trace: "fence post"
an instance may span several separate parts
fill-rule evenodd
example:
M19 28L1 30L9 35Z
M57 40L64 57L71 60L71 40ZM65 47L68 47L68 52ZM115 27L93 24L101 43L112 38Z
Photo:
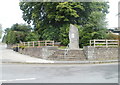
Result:
M34 48L34 41L32 43Z
M106 47L108 47L108 40L106 40Z
M23 42L23 43L25 47L25 42Z
M51 46L54 46L54 42L53 40L53 45Z
M118 39L118 48L120 45L120 41Z
M94 48L95 46L96 42L95 44L95 38L94 41Z
M91 39L90 41L90 47L91 45Z
M40 47L40 41L38 41L38 47Z
M19 47L20 45L18 43L18 50L19 52Z
M46 47L46 40L44 42Z
M30 45L29 42L27 42L29 48Z

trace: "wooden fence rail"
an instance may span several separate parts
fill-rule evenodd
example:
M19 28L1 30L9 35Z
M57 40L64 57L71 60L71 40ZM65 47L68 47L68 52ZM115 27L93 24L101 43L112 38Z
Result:
M54 46L54 41L46 40L44 41L38 41L26 42L22 42L19 44L17 45L20 46L33 47L37 47L46 46Z
M90 40L90 46L99 47L118 47L119 45L119 40L106 40L100 39L102 40L98 39L100 40L96 39L93 39L95 40Z

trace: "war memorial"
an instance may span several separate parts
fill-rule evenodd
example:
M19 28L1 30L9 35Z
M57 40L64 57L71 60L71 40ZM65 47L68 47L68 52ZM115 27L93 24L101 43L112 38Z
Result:
M117 60L118 58L118 49L119 41L117 40L106 40L98 39L90 40L90 45L88 46L84 46L83 48L79 48L79 37L78 28L74 25L70 24L69 33L69 43L66 47L65 49L59 49L57 45L56 46L56 42L48 40L40 41L27 42L23 42L17 45L17 51L22 54L29 55L33 57L35 57L48 60L61 61L78 61L95 60ZM16 51L15 48L14 50Z

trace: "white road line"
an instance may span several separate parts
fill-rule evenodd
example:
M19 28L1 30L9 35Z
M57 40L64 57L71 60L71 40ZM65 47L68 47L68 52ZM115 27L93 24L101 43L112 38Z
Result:
M0 82L5 82L12 81L16 81L27 80L35 80L37 78L25 78L23 79L17 79L5 80L0 80Z

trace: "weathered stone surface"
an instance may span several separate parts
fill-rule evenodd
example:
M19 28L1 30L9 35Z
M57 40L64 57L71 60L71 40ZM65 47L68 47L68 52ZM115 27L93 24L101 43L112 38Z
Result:
M86 57L87 55L88 60L108 60L117 59L118 57L118 48L111 48L113 47L108 48L102 47L104 48L98 48L91 46L86 46L85 48L84 46L84 52Z
M36 48L38 47L31 48L19 49L19 52L23 54L28 55L35 57L42 58L43 59L47 59L48 56L52 55L57 48L57 46L48 46L46 47L42 47Z
M70 42L69 43L69 49L75 50L79 49L79 35L78 28L75 26L71 24L70 24L69 37Z
M120 47L119 49L117 48L108 48L102 47L104 48L98 48L90 46L87 46L82 49L84 50L68 50L67 54L65 56L65 51L67 50L61 50L56 48L58 47L48 47L32 48L19 49L19 52L23 54L28 55L39 58L43 59L52 60L68 61L73 61L88 60L113 60L118 59L118 57L120 54Z
M49 60L53 60L64 61L75 61L86 60L86 56L84 55L84 51L82 50L69 50L66 55L64 54L66 50L62 50L58 49L59 50L55 50L57 51L52 55L48 57Z

